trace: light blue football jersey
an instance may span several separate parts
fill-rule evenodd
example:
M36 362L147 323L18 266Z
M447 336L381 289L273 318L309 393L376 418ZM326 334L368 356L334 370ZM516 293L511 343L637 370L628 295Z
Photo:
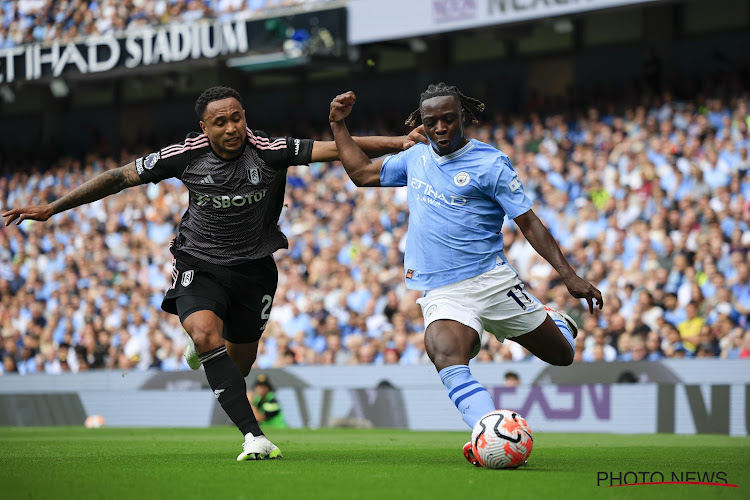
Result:
M503 249L501 229L505 215L514 218L527 212L532 207L532 201L526 196L522 185L507 156L495 148L476 140L470 140L465 146L453 153L441 157L428 145L420 143L398 154L387 157L381 167L380 178L381 186L408 186L409 223L404 262L407 288L426 291L482 274L500 263L508 264Z

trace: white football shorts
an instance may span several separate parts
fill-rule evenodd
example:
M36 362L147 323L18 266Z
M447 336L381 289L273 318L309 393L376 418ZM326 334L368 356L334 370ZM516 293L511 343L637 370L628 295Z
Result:
M491 270L474 277L428 291L423 297L417 300L422 309L426 329L433 321L447 319L459 322L474 329L481 338L484 329L492 334L501 342L533 331L543 323L547 316L544 306L536 297L525 291L523 283L508 265L499 265Z

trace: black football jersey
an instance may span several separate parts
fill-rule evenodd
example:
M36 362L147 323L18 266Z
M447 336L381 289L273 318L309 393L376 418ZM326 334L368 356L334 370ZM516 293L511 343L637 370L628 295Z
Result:
M157 183L165 178L178 177L189 190L189 206L183 216L175 243L178 249L208 262L220 265L234 265L269 255L278 249L288 247L288 241L279 228L278 221L283 206L287 168L293 165L308 164L311 160L313 140L286 137L270 138L263 132L247 130L246 146L240 156L230 161L218 157L210 146L208 137L204 134L191 134L181 143L169 146L136 160L135 165L140 178L145 182Z

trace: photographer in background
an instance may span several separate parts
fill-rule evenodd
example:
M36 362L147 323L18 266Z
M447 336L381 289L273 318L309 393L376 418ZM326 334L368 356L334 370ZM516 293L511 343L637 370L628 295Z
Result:
M273 392L273 388L267 376L260 373L257 377L252 391L248 391L248 399L250 400L253 411L257 420L263 427L286 428L286 425L281 407Z

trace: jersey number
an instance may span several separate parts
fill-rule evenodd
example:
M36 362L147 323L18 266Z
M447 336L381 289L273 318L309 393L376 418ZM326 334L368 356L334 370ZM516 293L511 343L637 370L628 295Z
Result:
M527 307L519 298L514 292L515 291L511 290L506 294L510 297L525 311ZM523 291L523 287L520 285L516 285L514 288L519 291L524 298L527 302L531 303L532 301L528 295Z
M269 309L271 308L272 302L272 297L267 294L262 297L262 302L264 306L261 313L261 319L266 321L269 317Z

